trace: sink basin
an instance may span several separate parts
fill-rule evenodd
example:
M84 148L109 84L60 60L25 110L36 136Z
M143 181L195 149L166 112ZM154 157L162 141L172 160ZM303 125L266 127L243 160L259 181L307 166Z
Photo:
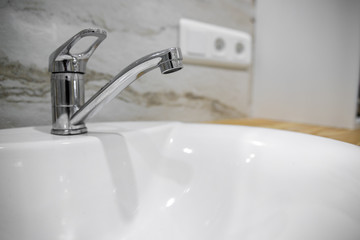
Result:
M189 124L173 122L88 123L89 133L70 137L50 135L50 127L34 127L0 130L0 240L19 240L26 239L47 240L51 239L72 240L128 240L133 239L180 240L249 240L276 239L291 240L360 239L360 148L354 145L310 135L262 128L203 124Z

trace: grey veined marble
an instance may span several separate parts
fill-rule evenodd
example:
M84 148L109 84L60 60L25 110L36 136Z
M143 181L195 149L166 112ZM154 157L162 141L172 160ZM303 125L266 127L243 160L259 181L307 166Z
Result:
M103 28L108 32L108 37L97 49L87 65L86 84L86 97L88 98L123 68L138 58L155 51L178 45L178 21L183 17L241 30L252 34L253 22L253 5L251 0L192 0L176 1L164 0L145 1L135 0L129 1L107 0L102 1L90 0L63 1L47 0L30 1L22 0L12 1L0 0L0 128L36 125L47 125L51 124L50 97L50 75L47 71L48 57L58 46L80 30L91 27ZM166 76L157 71L152 72L144 76L119 95L95 117L93 121L174 120L185 121L208 121L218 119L245 117L249 111L249 105L251 73L249 69L244 71L189 65L185 65L184 69L176 73Z

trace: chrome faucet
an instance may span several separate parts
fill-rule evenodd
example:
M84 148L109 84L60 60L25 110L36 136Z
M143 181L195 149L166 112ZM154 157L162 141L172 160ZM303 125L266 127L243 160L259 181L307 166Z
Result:
M84 77L87 61L99 45L106 37L106 32L99 29L85 29L76 34L52 53L49 58L49 72L51 72L52 123L52 128L51 133L58 135L71 135L85 133L87 132L85 121L97 113L102 107L133 82L144 74L158 67L163 74L172 73L182 68L182 57L180 48L171 48L156 52L139 59L125 68L95 94L84 104ZM81 53L74 54L69 51L81 38L91 36L97 38L88 49Z

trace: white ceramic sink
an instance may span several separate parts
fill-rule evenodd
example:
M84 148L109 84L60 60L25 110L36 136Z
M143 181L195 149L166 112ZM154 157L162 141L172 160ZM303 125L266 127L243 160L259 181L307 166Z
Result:
M50 127L19 128L0 131L0 240L73 240L150 240L264 240L280 239L285 240L360 240L360 147L324 138L297 133L259 128L217 125L147 122L130 123L88 123L89 134L68 137L49 135Z

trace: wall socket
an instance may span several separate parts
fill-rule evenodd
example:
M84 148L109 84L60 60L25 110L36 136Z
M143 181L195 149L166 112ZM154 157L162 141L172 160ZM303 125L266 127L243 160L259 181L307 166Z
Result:
M251 37L248 33L231 29L209 24L188 19L180 19L180 45L185 63L190 63L211 66L240 69L248 67L251 63Z

